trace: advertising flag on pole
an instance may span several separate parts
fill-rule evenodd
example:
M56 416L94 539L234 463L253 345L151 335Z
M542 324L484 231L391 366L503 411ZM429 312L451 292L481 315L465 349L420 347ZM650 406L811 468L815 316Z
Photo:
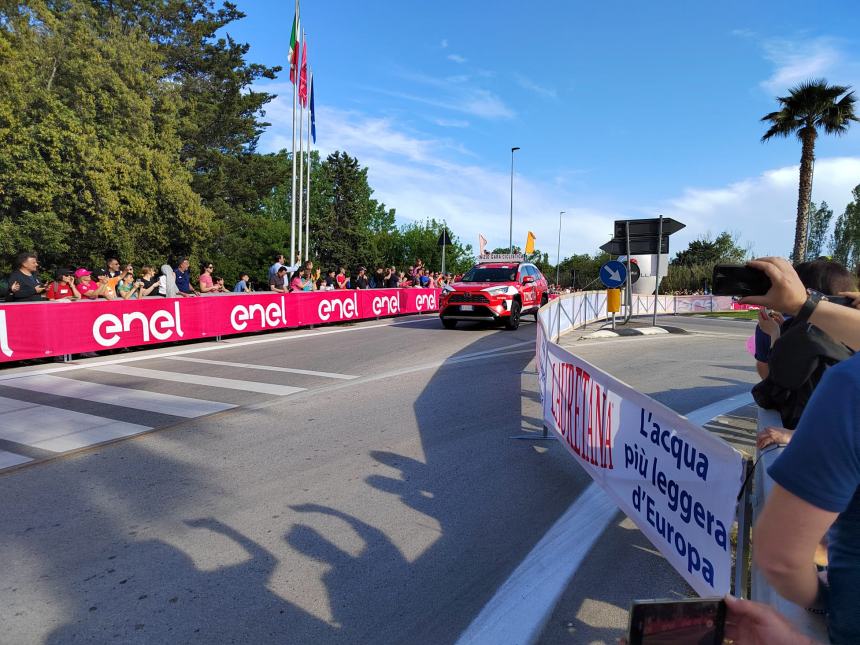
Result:
M527 240L525 248L525 253L528 255L534 253L534 247L536 238L533 232L528 231Z
M479 255L483 257L484 251L484 250L488 242L487 241L485 237L481 234L480 233L478 239L479 251Z
M312 71L310 77L310 97L309 101L310 107L309 106L310 114L311 134L314 145L316 142L315 115L314 100L314 79Z
M290 46L288 54L288 58L290 66L290 79L293 84L297 84L298 74L297 76L298 67L299 41L300 33L299 14L297 8L292 27L292 31L290 41Z
M308 86L307 53L307 46L306 35L303 33L301 59L301 64L299 78L299 98L303 107L308 107Z

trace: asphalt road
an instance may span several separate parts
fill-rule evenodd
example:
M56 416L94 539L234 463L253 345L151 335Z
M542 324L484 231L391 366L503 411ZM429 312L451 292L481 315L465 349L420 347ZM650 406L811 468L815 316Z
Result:
M516 333L482 326L443 331L435 318L425 316L163 349L51 368L0 371L0 404L16 427L0 422L0 449L34 460L26 466L0 471L0 625L0 643L454 643L539 539L591 481L558 444L511 441L510 436L539 429L540 409L533 388L534 325L527 321ZM582 356L684 413L746 389L755 378L741 338L752 331L736 321L691 320L699 335L584 341L576 346ZM626 602L643 588L652 596L683 587L646 541L618 517L577 576L550 622L544 642L611 642L626 622ZM87 441L104 440L113 427L135 436L97 447L82 447Z

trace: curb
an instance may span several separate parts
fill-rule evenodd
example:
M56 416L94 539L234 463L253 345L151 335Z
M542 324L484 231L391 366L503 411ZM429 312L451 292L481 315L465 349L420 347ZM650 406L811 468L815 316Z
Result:
M657 327L622 328L614 330L602 329L587 335L582 336L581 339L592 339L622 337L643 336L671 334L686 334L690 332L678 327L662 326Z

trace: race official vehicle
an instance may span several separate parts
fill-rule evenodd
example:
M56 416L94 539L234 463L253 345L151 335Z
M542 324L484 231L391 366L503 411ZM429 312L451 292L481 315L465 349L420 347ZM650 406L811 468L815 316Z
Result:
M466 273L459 282L444 287L441 295L440 318L445 329L453 329L460 320L503 322L508 330L518 329L522 314L532 313L537 317L537 309L548 301L548 282L536 266L525 260L524 256L495 254L482 257L475 266Z

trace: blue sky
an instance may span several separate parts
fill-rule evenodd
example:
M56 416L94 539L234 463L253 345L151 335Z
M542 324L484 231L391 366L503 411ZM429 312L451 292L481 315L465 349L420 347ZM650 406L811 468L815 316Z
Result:
M801 80L822 75L831 82L860 87L860 15L849 2L773 2L547 2L424 2L305 0L301 9L316 85L318 147L323 153L344 149L366 166L377 198L396 209L400 222L432 216L447 220L454 232L473 245L480 232L495 246L507 246L510 191L510 148L515 145L514 240L522 245L528 229L537 234L538 246L555 256L559 211L566 211L562 232L562 255L593 251L611 236L613 219L669 215L689 225L673 239L673 252L694 237L730 229L758 253L788 254L792 242L800 145L793 139L760 144L761 116L777 108L774 97ZM293 3L264 0L237 0L247 17L227 29L234 38L251 44L249 61L285 65ZM860 126L846 137L819 139L813 200L825 199L840 213L860 179ZM281 95L266 110L272 125L260 140L261 152L289 147L291 140L291 87L284 73L277 81L259 85Z

